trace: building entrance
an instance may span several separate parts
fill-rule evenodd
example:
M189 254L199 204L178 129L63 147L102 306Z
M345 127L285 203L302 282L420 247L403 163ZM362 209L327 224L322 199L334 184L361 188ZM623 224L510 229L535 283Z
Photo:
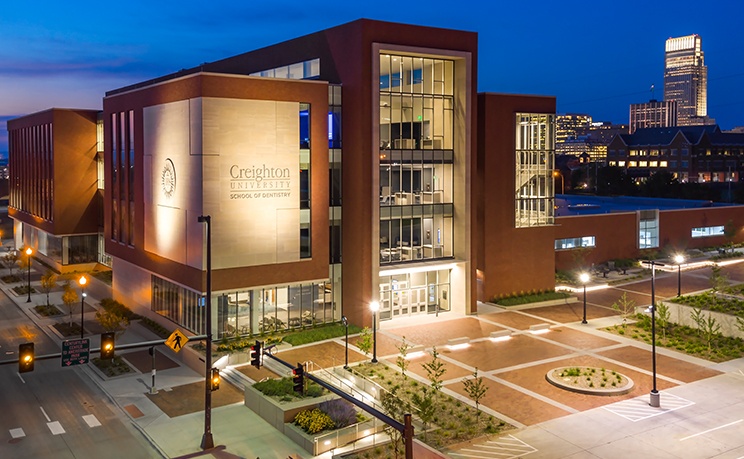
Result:
M389 320L395 318L429 313L436 314L450 310L449 294L450 286L450 269L428 271L410 272L388 276L380 276L380 309L379 314L380 320Z

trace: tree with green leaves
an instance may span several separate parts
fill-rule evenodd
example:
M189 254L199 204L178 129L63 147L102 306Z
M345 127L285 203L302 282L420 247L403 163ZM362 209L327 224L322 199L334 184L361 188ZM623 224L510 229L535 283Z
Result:
M57 277L55 273L50 269L41 277L40 286L40 290L46 294L46 305L50 307L50 302L49 295L52 290L57 286Z
M722 268L717 264L712 264L711 269L710 282L713 292L717 292L723 290L728 284L728 276L722 272Z
M439 358L439 354L436 349L436 346L432 350L432 359L428 362L421 365L427 373L427 378L430 382L433 389L437 392L441 390L443 383L443 376L447 370L443 361Z
M624 330L627 325L627 319L633 316L635 312L636 305L634 300L627 297L627 292L623 292L622 296L618 300L612 304L612 308L620 313L622 319L622 323Z
M356 345L365 355L369 355L372 349L373 345L373 338L371 329L368 327L364 327L361 331Z
M403 376L406 377L405 373L408 368L409 364L407 357L408 350L413 346L406 342L405 336L403 336L402 341L400 345L396 346L399 352L399 354L396 360L396 364L401 370Z
M404 419L404 415L410 411L410 405L401 398L397 396L397 392L400 386L395 385L389 392L385 391L381 392L380 396L380 401L383 409L388 416L402 423ZM402 441L402 433L388 425L384 428L390 438L394 453L394 457L397 459L401 451Z
M468 396L476 403L476 416L480 416L479 403L485 395L489 387L485 385L482 377L478 376L478 369L476 367L472 378L463 380L464 389Z
M662 302L663 303L657 303L656 308L656 320L662 332L662 338L665 339L667 330L669 326L670 314L669 308L666 304Z
M96 311L95 317L105 331L119 334L130 324L129 320L117 311L104 309Z
M719 333L721 328L716 319L709 312L707 316L702 322L702 329L703 335L707 343L709 353L711 351L712 343L713 341Z
M703 327L704 317L702 310L702 308L697 308L693 307L691 313L690 311L690 316L692 320L696 325L698 335L701 335Z
M3 264L9 271L9 275L13 277L13 272L14 268L18 266L19 258L18 251L14 250L9 250L5 255L2 260Z
M424 435L424 441L426 441L428 426L433 419L436 412L436 405L434 401L434 390L429 390L425 387L423 387L421 392L414 392L411 397L412 404L418 411L418 416L423 423Z

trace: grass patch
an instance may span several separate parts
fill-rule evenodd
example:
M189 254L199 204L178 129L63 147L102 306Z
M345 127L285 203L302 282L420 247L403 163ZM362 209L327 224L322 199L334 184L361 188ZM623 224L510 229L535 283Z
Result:
M295 346L345 336L345 326L342 324L330 324L323 326L319 326L315 328L305 330L298 332L293 332L288 334L283 337L283 341ZM361 332L361 327L349 324L349 334L355 334Z
M527 294L504 297L496 300L495 303L502 306L512 306L561 299L565 299L571 296L568 292L560 292L552 291L550 292Z
M701 331L691 327L674 323L670 323L665 329L657 325L656 330L656 345L679 351L683 353L718 363L744 357L744 340L737 337L728 337L719 333L713 338L709 349L708 343ZM627 323L625 332L621 326L608 327L605 331L618 334L622 334L651 345L651 324L650 317L644 314L639 314L635 317L639 320L634 323Z
M140 325L151 331L157 335L161 338L166 339L173 333L158 323L149 318L140 316L139 319Z
M26 285L22 285L20 286L16 286L11 289L19 296L26 295L29 293L29 287ZM36 290L32 287L30 287L30 293L36 293Z
M306 387L304 397L294 392L292 378L288 377L277 379L268 379L254 384L253 387L263 394L276 400L286 402L306 398L313 398L318 397L324 394L324 389L319 385L306 379Z
M670 302L681 304L696 308L744 317L744 298L734 298L737 296L744 296L744 284L728 287L721 292L729 296L721 296L709 291L700 294L683 296L676 298L669 299Z
M1 278L3 282L8 283L13 283L20 282L21 278L17 275L13 274L14 275L8 275L4 276Z

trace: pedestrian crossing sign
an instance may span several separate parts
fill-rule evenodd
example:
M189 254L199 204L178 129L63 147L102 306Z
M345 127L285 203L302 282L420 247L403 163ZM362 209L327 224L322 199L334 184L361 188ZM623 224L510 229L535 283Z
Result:
M173 351L178 352L182 349L183 345L185 345L188 339L179 329L176 329L169 337L165 342L165 345L172 349Z

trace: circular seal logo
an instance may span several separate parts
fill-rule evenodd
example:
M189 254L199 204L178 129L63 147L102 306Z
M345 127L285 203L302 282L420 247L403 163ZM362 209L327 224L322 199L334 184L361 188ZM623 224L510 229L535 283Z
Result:
M176 187L176 174L174 165L171 159L167 157L165 164L161 173L161 184L164 195L168 198L172 197L175 191Z

